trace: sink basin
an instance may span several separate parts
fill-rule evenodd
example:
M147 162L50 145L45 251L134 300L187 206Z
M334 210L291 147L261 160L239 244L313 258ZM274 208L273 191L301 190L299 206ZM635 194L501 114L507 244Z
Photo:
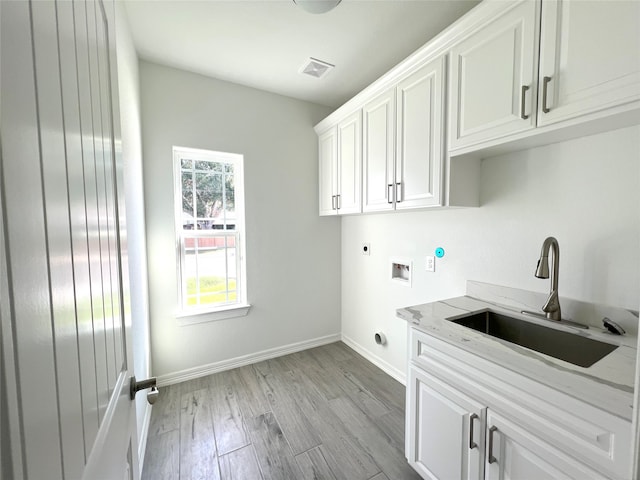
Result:
M585 368L589 367L616 349L618 346L543 326L520 319L490 311L485 311L451 320L452 322L500 339Z

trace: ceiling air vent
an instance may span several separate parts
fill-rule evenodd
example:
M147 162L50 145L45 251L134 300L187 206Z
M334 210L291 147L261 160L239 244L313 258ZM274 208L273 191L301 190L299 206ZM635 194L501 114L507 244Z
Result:
M327 74L330 70L334 68L334 65L314 58L310 57L306 63L300 68L300 73L308 75L317 78L321 78Z

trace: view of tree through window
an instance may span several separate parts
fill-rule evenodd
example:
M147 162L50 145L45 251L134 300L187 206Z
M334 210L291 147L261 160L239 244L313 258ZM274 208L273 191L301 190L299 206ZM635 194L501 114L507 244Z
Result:
M181 163L182 177L182 187L183 227L187 229L205 229L209 228L228 229L234 229L235 186L234 182L233 165L207 161L198 161L183 159Z
M222 306L239 302L239 287L238 283L239 263L237 248L239 238L236 219L236 178L234 162L222 157L217 159L213 151L211 159L202 159L202 153L192 156L185 152L174 150L178 155L176 160L179 166L180 182L179 200L181 204L180 221L182 227L179 236L181 247L181 281L183 308Z

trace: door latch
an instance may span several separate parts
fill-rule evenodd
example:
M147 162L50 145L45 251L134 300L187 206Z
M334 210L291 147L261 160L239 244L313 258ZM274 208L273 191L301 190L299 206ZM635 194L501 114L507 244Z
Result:
M149 404L153 405L157 399L159 395L159 391L156 385L157 381L156 377L152 377L144 380L138 381L136 379L133 375L130 382L130 396L131 400L135 399L136 393L141 390L150 389L150 390L147 394L147 400Z

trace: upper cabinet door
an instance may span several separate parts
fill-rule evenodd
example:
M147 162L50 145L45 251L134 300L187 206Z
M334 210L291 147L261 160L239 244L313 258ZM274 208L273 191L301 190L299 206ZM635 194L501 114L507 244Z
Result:
M319 215L337 215L337 131L335 126L319 136Z
M538 125L547 125L573 117L640 100L640 1L586 1L544 0L543 5L541 36L539 102Z
M444 112L445 96L444 79L446 63L446 56L441 56L422 67L399 83L396 89L397 122L395 184L395 209L404 209L443 205L442 187L442 167L444 159Z
M452 95L450 133L450 148L454 149L490 140L534 128L537 85L537 61L539 2L525 0L513 3L512 8L505 8L502 14L455 46L452 50Z
M362 130L361 109L354 113L338 124L338 189L337 206L339 214L361 213L362 201L361 193L362 137Z
M365 105L363 109L363 211L367 212L393 210L394 166L395 112L395 91L393 87Z

